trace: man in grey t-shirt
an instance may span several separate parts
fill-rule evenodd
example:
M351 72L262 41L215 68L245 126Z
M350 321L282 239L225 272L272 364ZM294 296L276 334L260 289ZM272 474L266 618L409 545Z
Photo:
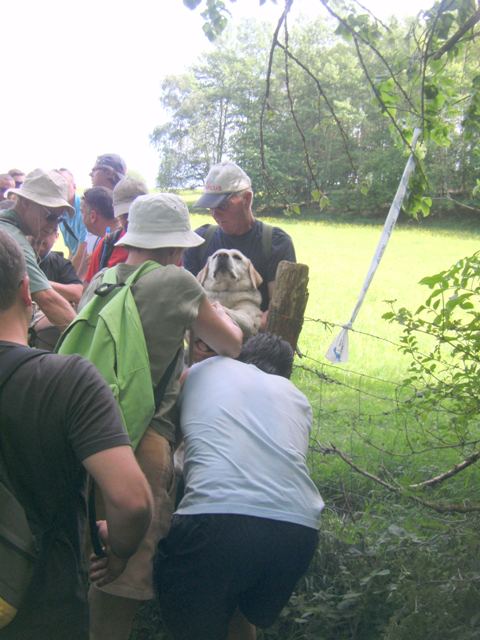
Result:
M59 219L64 212L73 209L67 200L68 196L68 184L61 174L55 171L46 172L41 169L36 169L29 173L21 187L8 190L17 196L16 201L12 209L2 212L0 216L0 228L14 238L21 247L25 257L32 299L53 325L63 329L75 318L75 312L69 302L52 288L48 280L38 265L36 255L26 236L33 237L36 241L44 234L57 229Z

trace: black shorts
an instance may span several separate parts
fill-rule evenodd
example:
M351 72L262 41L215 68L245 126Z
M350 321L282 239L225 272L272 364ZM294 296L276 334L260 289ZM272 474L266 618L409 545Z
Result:
M229 620L237 607L252 624L265 628L273 623L288 600L298 580L306 571L317 545L318 532L311 528L291 523L249 516L226 514L174 516L168 537L160 543L155 562L154 578L160 601L164 621L176 640L225 640L227 633Z

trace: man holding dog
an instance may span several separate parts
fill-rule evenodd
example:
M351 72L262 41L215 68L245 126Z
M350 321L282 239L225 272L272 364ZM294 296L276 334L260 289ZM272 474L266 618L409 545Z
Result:
M306 571L317 545L317 533L323 502L308 472L305 460L312 419L312 411L307 399L288 379L292 370L293 351L288 343L273 334L260 333L246 342L237 361L230 358L214 357L192 367L186 379L180 400L182 434L185 442L185 493L174 516L168 537L160 543L155 565L155 576L164 621L176 640L212 640L255 639L255 626L266 627L273 623L288 600L298 580Z
M204 225L195 231L205 239L205 245L187 250L184 257L184 267L195 275L205 266L207 258L219 249L237 249L250 259L263 280L260 290L262 297L262 311L266 311L273 292L277 267L281 260L296 262L294 246L289 235L278 227L270 227L254 217L252 209L253 193L250 177L237 165L229 161L212 166L207 176L203 194L195 204L195 208L209 208L218 226L213 228L209 225Z
M2 477L5 472L14 494L25 510L30 527L36 537L38 553L31 582L15 617L0 632L0 640L88 640L88 618L86 570L82 555L85 529L85 475L90 472L106 503L106 521L99 524L107 555L100 568L92 565L90 579L102 586L118 577L137 548L149 524L151 515L151 493L146 480L136 462L113 395L94 366L79 356L61 356L27 349L27 332L32 312L32 302L22 247L8 234L0 230L0 372L9 372L0 390L0 454L2 458Z

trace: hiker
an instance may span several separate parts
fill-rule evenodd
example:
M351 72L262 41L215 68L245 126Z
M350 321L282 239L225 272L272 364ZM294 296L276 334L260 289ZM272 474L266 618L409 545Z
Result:
M71 304L76 307L83 292L83 283L77 275L71 261L64 258L63 253L58 251L52 251L53 246L59 235L58 228L54 227L43 235L38 241L34 242L33 247L37 254L39 266L48 279L53 289L61 295ZM58 328L52 325L41 311L37 311L34 315L29 331L29 345L35 347L52 351L60 335Z
M126 174L126 165L123 159L118 154L104 154L99 156L98 156L95 164L90 173L93 188L94 187L102 186L112 190L115 186Z
M6 200L7 200L7 193L10 189L15 188L15 182L13 178L8 174L0 174L0 202Z
M179 392L179 379L183 369L183 340L185 331L190 328L218 352L233 357L239 354L243 334L222 309L216 309L209 302L202 287L192 275L180 267L184 249L201 244L203 239L191 230L188 209L183 200L174 194L160 193L137 197L130 208L128 230L116 244L128 248L128 261L96 276L87 290L92 298L101 283L113 273L116 283L124 283L139 269L155 266L135 281L131 289L143 330L150 366L150 382L156 390L168 369L172 370L163 398L150 420L136 450L136 458L150 483L154 496L155 510L151 526L139 550L130 560L125 571L119 579L102 589L93 586L90 592L91 640L128 640L134 616L141 602L153 598L152 558L159 539L165 536L169 528L175 490L173 463L173 452L177 422L176 400ZM137 335L119 337L116 342L124 344L134 343ZM88 315L89 304L81 312Z
M96 272L92 264L93 255L105 235L117 229L119 225L114 215L113 207L112 192L109 188L102 186L97 186L86 190L83 195L81 202L81 208L83 221L88 232L98 237L92 249L87 271L84 277L84 281L88 283L92 279Z
M226 162L212 166L207 176L203 194L194 206L198 208L208 208L218 226L204 225L195 231L207 240L204 245L185 251L184 262L185 268L195 275L205 266L207 258L220 248L237 249L250 259L263 280L260 290L262 297L261 307L263 311L267 310L273 291L278 263L282 260L296 261L294 248L290 236L280 228L267 225L254 217L252 209L253 195L250 178L237 164ZM267 243L267 234L271 234Z
M96 273L107 267L112 267L127 260L128 252L123 246L115 246L117 242L125 233L128 227L128 215L129 207L138 196L148 194L148 189L144 182L135 178L127 176L119 181L115 186L112 193L112 202L116 228L105 235L99 242L95 248L91 257L89 267L84 281L89 282Z
M159 595L163 620L175 640L194 640L255 639L255 625L265 628L273 623L288 600L298 580L306 571L316 548L322 499L308 473L306 457L312 420L312 411L307 399L288 379L292 371L293 351L287 342L272 334L260 333L245 342L238 360L216 356L193 366L189 371L180 396L180 422L185 445L185 493L174 515L168 537L161 541L155 563L155 584Z
M230 162L224 162L211 167L206 179L203 194L194 206L198 208L209 208L214 219L218 226L206 224L195 230L200 236L205 238L205 244L185 251L184 267L196 276L204 266L209 256L219 249L237 249L250 259L263 280L259 289L262 296L261 308L263 312L262 328L266 327L268 306L273 292L277 268L280 260L296 261L295 252L290 236L280 228L268 225L255 218L252 211L253 195L250 177L237 165ZM192 352L194 362L215 355L203 342L196 339Z
M136 462L113 395L93 365L78 356L60 356L27 348L27 330L33 309L24 256L18 243L4 231L0 231L0 373L4 378L0 393L2 479L7 477L14 494L25 510L31 530L37 536L38 556L25 598L12 621L0 631L0 640L88 640L88 620L86 563L82 555L86 508L84 490L86 471L93 477L107 507L107 518L99 524L107 556L100 571L92 564L91 579L101 584L115 579L124 568L128 558L134 553L150 522L152 498L148 485ZM2 554L2 589L7 576L5 558ZM7 614L1 607L0 618Z
M18 189L19 188L20 188L25 180L26 177L24 172L18 169L14 168L8 171L9 174L13 179L15 183L14 187Z
M13 193L17 197L12 209L0 212L0 229L15 238L22 248L26 261L31 295L34 301L52 324L63 330L75 316L75 312L67 300L53 289L47 278L38 265L35 253L27 237L31 236L36 240L40 239L43 233L57 225L59 217L67 210L71 210L71 206L68 202L68 186L64 178L59 173L54 171L46 172L41 169L36 169L28 174L20 188L11 189L9 193Z
M68 259L71 260L73 266L78 275L82 277L86 269L86 264L87 230L83 221L81 209L81 198L76 192L75 180L73 175L67 168L60 168L58 171L66 180L68 184L68 201L73 209L69 211L60 221L60 229L65 244L69 252Z

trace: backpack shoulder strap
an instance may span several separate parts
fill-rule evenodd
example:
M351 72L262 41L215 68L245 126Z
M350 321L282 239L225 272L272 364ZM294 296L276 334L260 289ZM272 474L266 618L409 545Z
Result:
M108 266L108 262L113 252L116 243L119 238L122 231L122 227L116 230L107 234L104 239L102 249L102 254L101 254L99 267L102 269Z
M203 268L205 262L206 262L208 250L212 240L215 233L219 227L216 225L209 224L207 227L204 237L204 243L200 247L200 264Z
M262 240L262 253L264 258L267 263L271 256L272 250L272 246L273 226L265 223L261 222L262 228L261 226Z
M50 353L46 350L34 349L20 345L17 347L9 348L6 353L4 353L1 359L0 382L0 390L17 368L19 368L24 363L29 360L40 355Z

